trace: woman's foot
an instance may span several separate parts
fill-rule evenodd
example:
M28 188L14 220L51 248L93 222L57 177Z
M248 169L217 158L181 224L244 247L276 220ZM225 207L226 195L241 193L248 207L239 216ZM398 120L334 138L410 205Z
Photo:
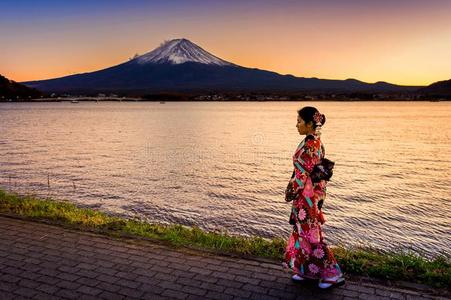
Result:
M344 277L340 276L334 276L336 277L324 278L319 280L319 282L318 287L322 289L327 289L338 286L341 286L345 284L345 280Z
M292 276L292 280L297 282L306 280L298 274L295 274Z

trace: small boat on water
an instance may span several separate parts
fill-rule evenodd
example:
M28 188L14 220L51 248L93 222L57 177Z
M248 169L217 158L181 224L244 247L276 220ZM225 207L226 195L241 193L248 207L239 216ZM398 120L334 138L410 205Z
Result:
M71 103L79 103L79 101L77 100L71 100Z

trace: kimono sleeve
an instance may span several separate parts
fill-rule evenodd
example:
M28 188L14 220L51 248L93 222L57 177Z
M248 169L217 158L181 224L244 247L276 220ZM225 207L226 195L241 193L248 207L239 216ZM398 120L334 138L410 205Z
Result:
M295 175L293 184L295 189L303 189L307 181L310 177L310 173L313 169L315 165L319 163L321 159L321 144L320 140L312 138L307 137L305 143L298 156L294 160ZM309 180L310 184L311 186L311 180Z

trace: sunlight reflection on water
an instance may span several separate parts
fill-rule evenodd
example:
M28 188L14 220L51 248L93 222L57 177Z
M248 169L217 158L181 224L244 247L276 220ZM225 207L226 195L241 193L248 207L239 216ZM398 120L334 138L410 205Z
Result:
M301 138L295 130L296 110L305 105L317 106L327 117L322 137L327 157L336 162L334 176L328 186L328 196L324 207L327 219L324 229L331 244L361 244L383 249L405 248L428 254L450 253L451 243L450 199L451 141L451 103L409 102L340 102L292 103L288 102L172 103L107 102L103 103L0 103L0 186L10 190L67 199L79 204L126 216L157 222L196 225L208 230L225 230L233 234L287 237L290 230L288 219L290 205L283 201L283 192L292 170L291 156ZM50 190L47 181L47 175L50 179Z

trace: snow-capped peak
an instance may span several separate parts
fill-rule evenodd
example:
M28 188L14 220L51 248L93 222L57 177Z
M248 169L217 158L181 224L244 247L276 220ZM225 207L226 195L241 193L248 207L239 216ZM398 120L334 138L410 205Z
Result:
M224 66L233 65L233 64L223 60L209 53L189 40L183 38L181 39L174 39L163 43L157 48L152 51L137 57L136 61L141 64L152 63L160 63L181 64L187 62L195 62L204 64Z

